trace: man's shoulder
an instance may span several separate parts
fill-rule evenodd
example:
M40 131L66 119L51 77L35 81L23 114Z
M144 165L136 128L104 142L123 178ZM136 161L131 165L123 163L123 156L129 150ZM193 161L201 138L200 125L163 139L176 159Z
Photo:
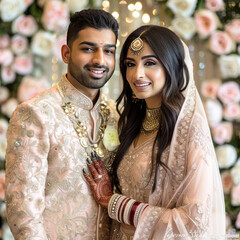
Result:
M45 102L52 105L53 104L59 102L59 94L55 86L49 89L42 92L30 99L22 103L22 105L36 106L41 106L41 103Z

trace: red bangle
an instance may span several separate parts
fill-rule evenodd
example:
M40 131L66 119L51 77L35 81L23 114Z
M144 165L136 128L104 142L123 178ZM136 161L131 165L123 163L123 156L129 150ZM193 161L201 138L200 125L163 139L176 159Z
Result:
M121 220L120 221L124 223L123 220L124 211L127 204L130 199L129 197L125 202L123 208L121 212Z
M130 219L129 217L130 224L134 226L134 221L133 223L135 213L138 206L141 202L135 202L132 207L130 213Z

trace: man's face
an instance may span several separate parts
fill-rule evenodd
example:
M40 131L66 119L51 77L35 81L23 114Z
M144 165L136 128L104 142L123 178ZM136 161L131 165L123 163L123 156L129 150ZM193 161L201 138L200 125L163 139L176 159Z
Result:
M67 58L68 58L68 76L76 80L82 85L87 88L94 89L98 89L102 87L109 80L113 73L115 66L115 61L116 39L115 34L109 29L102 29L86 28L80 31L79 31L77 39L74 40L70 49L70 53Z

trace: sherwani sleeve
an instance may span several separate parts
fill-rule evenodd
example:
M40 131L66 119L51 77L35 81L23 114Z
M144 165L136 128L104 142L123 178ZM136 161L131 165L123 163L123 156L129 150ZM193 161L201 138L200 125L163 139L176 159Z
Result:
M195 120L191 127L189 139L187 144L188 148L186 153L187 165L186 169L187 173L183 181L172 197L177 194L177 200L173 207L167 207L149 206L143 213L138 224L136 232L134 236L134 240L158 239L167 240L165 239L177 240L186 239L184 240L200 239L204 240L219 239L224 239L225 228L224 203L220 180L219 176L219 172L210 136L204 129L203 120L200 116L195 116ZM214 229L209 229L211 225Z
M47 129L45 129L46 125L43 120L43 115L37 106L25 103L18 106L10 120L8 132L8 145L6 155L6 199L7 217L8 223L15 239L18 240L24 240L28 239L35 240L48 240L43 225L43 219L42 215L45 208L45 187L48 164L47 160L49 147L49 141Z

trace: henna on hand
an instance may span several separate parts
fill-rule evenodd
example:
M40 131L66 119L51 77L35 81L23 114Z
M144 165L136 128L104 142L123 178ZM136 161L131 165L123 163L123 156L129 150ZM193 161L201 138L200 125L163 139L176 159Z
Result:
M88 182L93 193L94 199L95 197L96 202L105 207L107 207L110 199L112 195L113 195L111 182L106 169L102 161L96 153L97 152L93 152L91 155L92 161L89 159L87 159L88 165L89 170L92 176L91 178L91 176L87 174L86 169L83 169L83 174L86 179Z

